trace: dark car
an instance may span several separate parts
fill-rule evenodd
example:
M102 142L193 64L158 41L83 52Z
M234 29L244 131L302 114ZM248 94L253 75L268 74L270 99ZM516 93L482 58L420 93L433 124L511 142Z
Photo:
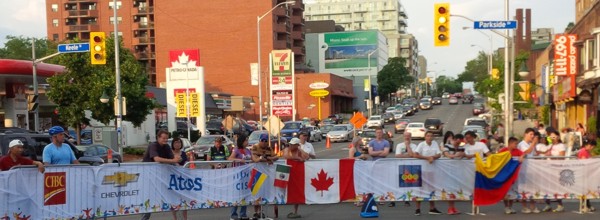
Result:
M206 122L206 129L208 130L209 134L213 135L220 134L224 134L224 129L222 124L221 121L213 120Z
M438 97L434 97L431 102L432 104L437 105L441 105L442 103L442 98Z
M384 121L384 123L393 123L395 122L395 118L393 113L385 113L381 115L383 116L382 117Z
M333 120L335 124L342 124L343 122L343 118L342 116L338 114L333 114L335 115L330 115L328 118L332 120L332 122Z
M463 96L462 99L462 103L464 104L468 102L470 104L472 104L474 97L472 94L467 94Z
M333 129L334 125L330 124L326 124L320 127L322 128L320 128L321 132L322 138L326 138L327 137L327 133Z
M473 115L478 115L484 113L485 113L485 108L483 104L481 103L475 103L473 106Z
M442 123L440 119L434 118L428 118L427 120L426 118L424 125L427 130L440 135L443 135L443 127L444 123Z
M223 140L222 145L228 147L229 153L234 148L234 144L233 141L224 135L206 135L201 137L197 140L196 144L192 146L192 151L197 159L202 160L206 160L206 156L209 152L210 148L214 146L215 140L217 137L221 137Z
M99 157L103 159L105 163L108 163L108 153L109 147L99 144L94 144L90 145L79 145L75 147L81 151L82 151L84 156L95 156ZM113 149L112 156L112 163L121 163L122 161L122 157L119 153L114 150Z

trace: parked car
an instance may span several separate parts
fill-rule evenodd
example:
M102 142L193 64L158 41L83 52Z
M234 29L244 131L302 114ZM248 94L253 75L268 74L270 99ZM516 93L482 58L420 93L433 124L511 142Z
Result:
M455 105L458 104L458 98L456 97L450 97L448 100L448 101L450 105L455 104Z
M304 132L306 132L306 126L301 122L303 121L289 121L284 123L284 126L281 131L281 136L285 138L288 143L293 137L298 137L299 133Z
M338 114L333 114L335 115L330 115L328 118L332 119L335 123L336 124L342 124L343 122L343 118L342 116Z
M206 128L209 132L210 135L224 134L224 127L221 121L219 120L211 120L206 123Z
M332 124L329 124L321 126L320 130L321 132L322 138L326 138L327 133L332 130L331 129L335 126Z
M94 156L99 157L103 159L104 163L108 163L108 150L111 149L107 146L99 144L93 144L91 145L78 145L76 146L78 150L82 151L84 156ZM112 155L112 163L121 163L122 161L122 157L118 152L118 151L113 150Z
M267 131L265 130L256 130L249 135L248 140L248 147L250 147L256 144L260 141L260 135L263 134L267 134ZM276 136L271 135L269 136L270 138L271 144L273 147L275 143L281 143L281 145L285 145L288 143L287 142L285 138L279 138L279 141Z
M418 138L424 139L425 138L425 134L427 130L424 124L425 123L417 122L412 122L414 123L409 123L406 127L406 131L411 133L413 139Z
M384 127L384 121L381 115L374 115L370 117L369 118L366 124L368 125L366 126L370 128L375 127Z
M395 133L399 133L405 131L406 127L410 122L410 119L398 119L400 120L396 120L395 125Z
M351 141L353 137L354 127L353 125L349 124L342 124L340 125L335 125L332 129L332 130L327 133L327 137L329 138L330 142L345 141L343 142Z
M473 115L478 115L484 113L485 113L485 108L483 104L481 103L475 103L473 106Z
M433 105L441 105L442 103L442 98L438 97L434 97L431 102Z
M440 119L434 118L429 118L425 120L424 125L427 130L440 135L443 135L444 129L444 123L442 123Z
M395 119L394 114L392 113L385 113L382 115L383 121L384 119L384 124L390 123L394 123Z
M363 129L359 136L362 140L363 145L366 146L367 146L370 141L375 138L376 138L376 130L374 129L365 129L364 131ZM383 131L383 138L389 142L390 146L390 152L394 151L392 150L395 146L393 141L390 135L384 129Z
M308 135L309 136L307 141L310 142L320 141L319 142L323 139L322 138L321 132L318 127L314 126L306 126L306 130Z
M215 140L217 137L221 137L224 141L223 140L222 145L229 148L229 153L233 149L235 145L231 139L224 135L206 135L201 137L197 140L197 141L192 150L196 159L205 160L206 160L206 155L210 152L210 148L214 146Z

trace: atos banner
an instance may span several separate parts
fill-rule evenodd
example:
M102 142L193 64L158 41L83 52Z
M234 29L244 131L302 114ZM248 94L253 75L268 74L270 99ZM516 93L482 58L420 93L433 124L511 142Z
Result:
M270 55L270 67L271 72L270 76L270 98L271 114L279 117L286 116L293 116L295 107L294 96L294 87L295 83L294 74L294 58L293 60L294 53L289 50L273 50ZM280 95L285 92L285 97Z
M577 48L573 45L577 39L577 35L573 34L559 34L555 36L554 45L554 71L557 76L572 76L577 74L578 58L577 52Z

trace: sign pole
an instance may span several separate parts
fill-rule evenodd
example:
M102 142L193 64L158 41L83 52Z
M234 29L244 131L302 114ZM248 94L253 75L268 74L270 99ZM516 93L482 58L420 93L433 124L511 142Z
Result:
M322 117L321 116L321 96L319 96L318 99L318 118L320 121Z

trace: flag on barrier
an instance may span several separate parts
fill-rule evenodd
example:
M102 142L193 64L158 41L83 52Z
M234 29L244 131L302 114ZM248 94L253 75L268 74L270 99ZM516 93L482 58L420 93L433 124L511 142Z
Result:
M338 163L333 163L325 161L312 161L308 163L290 160L287 160L287 164L292 166L287 190L287 204L320 204L335 203L346 200L354 199L356 195L354 183L354 159L341 159Z
M262 186L267 177L267 175L262 173L255 168L253 168L251 172L250 179L248 183L248 186L251 190L253 196L257 194Z
M290 171L290 166L286 165L278 164L276 166L276 177L274 182L274 186L277 187L282 188L286 188L288 184Z
M517 179L520 167L520 163L516 160L514 160L509 152L504 152L488 156L485 162L482 159L479 154L476 154L475 165L476 172L475 181L475 186L473 198L473 202L475 206L487 205L491 205L495 204L504 198L506 194Z

